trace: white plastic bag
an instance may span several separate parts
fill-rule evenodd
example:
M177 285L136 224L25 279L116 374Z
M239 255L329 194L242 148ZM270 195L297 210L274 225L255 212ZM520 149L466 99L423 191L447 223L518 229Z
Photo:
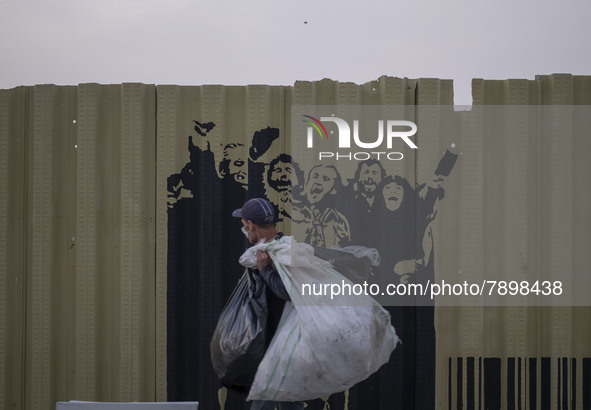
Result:
M302 285L316 285L316 289L333 285L353 286L351 282L334 269L330 263L314 256L314 249L306 244L297 243L292 237L283 237L278 240L258 244L248 249L239 261L246 267L256 267L256 252L263 249L269 253L291 298L291 303L286 303L277 331L259 366L247 400L299 401L315 399L346 390L371 375L387 362L398 341L395 331L390 322L390 314L371 297L351 294L334 297L330 293L319 295L302 292Z

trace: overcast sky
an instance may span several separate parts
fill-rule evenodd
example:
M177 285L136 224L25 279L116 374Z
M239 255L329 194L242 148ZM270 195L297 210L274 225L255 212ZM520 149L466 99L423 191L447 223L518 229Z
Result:
M319 80L325 78L362 84L384 75L396 77L453 79L456 105L471 104L470 82L472 78L498 79L517 78L534 79L536 74L568 73L591 76L591 2L587 0L548 1L544 0L424 0L390 1L310 0L296 1L266 0L235 1L191 0L0 0L0 90L22 85L46 84L73 85L86 82L110 83L137 82L156 84L198 85L207 84L238 85L254 84L291 85L298 80Z

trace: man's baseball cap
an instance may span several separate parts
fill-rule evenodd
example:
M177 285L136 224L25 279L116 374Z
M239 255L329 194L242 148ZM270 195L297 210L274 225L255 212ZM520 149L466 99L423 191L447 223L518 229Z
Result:
M275 217L273 205L265 199L261 198L254 198L245 202L242 208L237 209L232 212L232 216L241 218L252 221L255 225L262 225L273 224L282 220Z

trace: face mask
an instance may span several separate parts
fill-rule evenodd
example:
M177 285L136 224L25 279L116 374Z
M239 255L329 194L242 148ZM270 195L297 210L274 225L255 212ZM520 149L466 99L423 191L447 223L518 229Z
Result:
M249 233L246 229L245 227L241 227L241 230L244 235L248 240L249 238Z

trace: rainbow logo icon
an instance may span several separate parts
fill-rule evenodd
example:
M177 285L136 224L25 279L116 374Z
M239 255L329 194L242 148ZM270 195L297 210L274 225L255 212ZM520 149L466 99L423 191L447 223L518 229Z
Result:
M317 130L320 135L321 139L328 139L328 134L322 122L317 119L313 117L308 115L304 115L307 119L302 120L313 127L308 127L307 138L307 142L308 148L312 148L313 144L312 140L313 134L313 128Z

